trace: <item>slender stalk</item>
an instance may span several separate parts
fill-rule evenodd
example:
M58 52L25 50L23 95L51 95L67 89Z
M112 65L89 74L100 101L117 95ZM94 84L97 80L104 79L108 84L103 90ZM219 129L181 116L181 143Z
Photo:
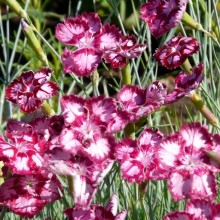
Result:
M204 103L202 99L199 95L194 92L195 93L191 93L188 97L191 99L192 102L196 107L203 115L208 121L210 123L214 126L216 127L220 126L218 125L218 121L217 119L213 113L211 111Z
M44 114L48 116L54 116L55 114L55 112L48 103L47 101L44 101L43 105L41 109Z
M184 63L180 66L182 70L188 74L189 75L193 74L192 73L192 67L188 59L185 61L184 62Z
M22 19L21 22L24 33L27 39L29 44L34 51L38 57L43 63L44 65L48 66L48 62L46 54L44 52L38 39L37 39L32 27L30 26Z
M200 24L196 21L186 12L185 12L182 18L182 22L186 25L197 31L200 31L204 33L208 36L214 41L215 41L218 46L220 47L220 43L219 43L217 38L215 34L213 33L211 33L207 31L203 28L201 24Z
M0 0L0 4L1 2L9 6L11 10L15 12L19 17L25 19L27 21L29 21L30 20L26 12L20 5L16 0Z
M93 73L92 77L93 91L93 95L95 96L99 96L100 94L98 89L99 81L99 74L97 70L97 68Z
M122 83L123 85L127 85L131 84L131 74L130 63L128 62L126 66L124 66L126 67L122 69Z
M193 92L189 95L188 96L192 102L195 106L202 114L208 121L208 122L217 127L218 127L218 121L214 114L211 111L205 104L201 97L195 92ZM190 75L192 74L192 67L188 59L181 65L181 67L183 70L185 72Z

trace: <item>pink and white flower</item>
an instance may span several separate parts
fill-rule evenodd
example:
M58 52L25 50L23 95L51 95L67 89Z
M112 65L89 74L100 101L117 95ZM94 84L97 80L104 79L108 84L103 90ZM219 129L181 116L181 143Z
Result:
M198 200L191 200L187 203L186 207L186 211L179 211L167 214L168 215L164 216L164 220L180 220L184 219L189 220L216 220L220 218L220 214L219 207L220 209L220 204L215 204L209 201L196 199Z
M126 85L118 92L117 97L119 103L123 112L127 113L130 122L138 120L142 117L146 116L159 109L163 105L169 104L175 102L176 102L180 99L185 96L190 95L190 92L198 88L203 78L202 71L203 73L204 65L199 63L192 71L192 75L188 75L184 72L180 72L175 81L174 88L169 94L166 85L158 81L153 82L146 88L141 88L135 85Z
M127 122L125 116L117 109L116 100L102 96L91 98L86 99L80 98L74 95L69 96L64 96L61 101L61 106L63 110L63 115L65 123L65 128L64 128L60 137L60 142L62 146L65 151L73 154L82 155L87 157L99 163L108 158L112 158L114 150L115 143L115 139L112 134L124 128Z
M148 0L148 2L142 5L140 11L140 16L144 21L148 23L149 28L151 32L154 37L158 38L164 34L168 31L173 28L179 24L186 9L186 6L188 2L188 0Z
M133 140L129 138L125 139L117 145L116 150L115 157L121 166L122 177L130 182L135 182L139 183L143 181L151 179L154 180L163 179L167 178L167 172L163 172L163 170L159 169L158 162L155 156L155 153L158 149L161 140L162 140L163 136L158 130L154 131L150 129L145 129L139 137L137 141Z
M184 37L180 35L179 35L175 37L174 37L169 41L159 48L158 48L154 54L155 59L163 66L164 66L168 69L174 69L178 67L190 56L195 53L199 51L201 45L198 43L196 38L190 37Z
M43 153L46 149L46 140L40 139L35 131L31 125L21 122L17 121L9 120L7 125L6 134L8 141L5 140L4 137L0 136L0 158L4 161L7 166L11 168L12 172L13 173L25 175L23 174L34 174L41 173L43 169L44 165Z
M5 182L0 186L0 192L1 196L0 199L0 203L7 205L10 210L19 215L26 218L31 218L35 215L40 211L41 211L46 204L54 201L60 198L59 189L61 190L61 186L57 178L53 175L44 176L40 175L26 175L24 176L18 176L12 177Z
M90 76L100 63L102 59L103 52L110 47L114 46L121 36L121 32L115 26L111 26L108 24L102 27L101 21L97 13L88 13L88 14L84 12L83 14L78 16L74 18L68 18L62 23L57 25L56 30L56 36L58 40L65 44L69 45L73 45L78 48L74 51L65 49L62 55L62 60L65 73L74 73L80 76Z
M201 63L192 69L192 75L188 75L188 74L184 72L180 72L180 74L176 77L174 85L175 88L165 97L165 103L167 104L172 103L177 101L182 97L190 95L191 92L199 87L200 84L204 77L202 73L204 68L204 65Z
M157 157L159 161L160 166L170 172L170 177L168 181L168 187L172 196L175 201L178 201L185 198L213 200L216 196L217 190L216 173L219 171L210 163L210 159L206 155L204 151L209 150L213 148L213 143L210 135L206 128L202 126L198 123L193 123L189 125L184 125L180 130L173 135L167 137L160 143L160 147L157 152Z
M127 60L132 58L136 58L145 50L147 46L143 44L139 44L137 43L137 39L133 36L127 36L129 35L121 37L114 47L109 48L108 50L105 50L104 54L104 58L106 63L110 63L112 68L123 68L127 64Z
M46 100L50 98L58 93L58 86L56 83L52 82L49 81L50 77L51 77L52 71L49 67L44 67L37 72L29 71L22 73L20 77L16 79L8 85L5 92L6 92L6 99L18 105L23 112L29 113L34 112L34 111L42 106L44 100Z

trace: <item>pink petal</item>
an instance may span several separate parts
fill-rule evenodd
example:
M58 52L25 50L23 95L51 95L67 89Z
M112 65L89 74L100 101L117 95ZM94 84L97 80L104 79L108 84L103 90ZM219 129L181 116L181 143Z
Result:
M139 87L137 86L125 85L127 86L123 86L123 88L118 92L117 97L118 100L121 104L122 102L123 107L128 111L130 111L134 108L139 107L139 106L144 104L145 102L145 91Z
M178 67L179 66L190 56L195 53L199 51L201 45L197 42L196 38L188 37L184 37L180 35L174 37L169 41L159 48L158 48L154 54L155 59L163 66L164 66L169 69L173 69Z
M118 198L116 194L113 194L110 199L106 207L106 210L111 212L115 217L117 213L118 204L119 200L118 202Z
M142 19L146 22L147 22L151 32L154 37L158 38L168 31L172 28L178 25L181 20L184 13L186 9L186 6L188 2L188 0L170 0L166 1L154 0L149 0L149 1L141 6L140 15Z
M70 95L68 96L63 96L61 100L61 106L63 113L64 118L66 123L69 124L73 123L78 117L83 117L86 112L87 112L84 107L85 104L85 100L83 98L75 96L76 95Z
M111 27L109 24L105 24L107 25L103 26L100 34L96 36L95 41L94 39L95 45L95 47L100 49L103 53L106 49L107 50L111 48L114 47L119 40L121 36L121 33L117 27L113 25Z
M100 161L102 161L109 157L110 157L110 153L112 152L114 146L114 142L112 142L106 137L97 137L97 139L93 141L91 141L87 147L82 150L86 153L86 154L91 160Z
M125 210L121 212L116 215L115 220L125 220L128 212L126 211L128 210Z
M198 123L192 123L188 125L184 125L180 130L180 136L185 142L185 146L193 146L194 150L199 151L203 150L203 149L207 150L211 149L212 143L209 132L208 133L207 127L203 126L201 126L201 124L197 122Z
M129 122L129 114L126 112L125 111L117 110L118 111L112 114L112 118L110 122L108 123L107 127L106 132L111 133L119 132L120 131L125 128L125 127Z
M166 220L198 220L200 219L196 219L193 215L183 211L179 212L176 212L170 213L166 215L165 215L163 219Z
M25 196L21 196L18 198L7 202L7 205L14 213L26 218L33 218L36 214L42 210L46 203L47 202L39 200L36 198L28 198Z
M101 61L101 54L97 52L94 48L82 48L75 51L70 51L66 49L64 51L62 55L62 60L64 68L64 71L67 73L74 73L78 76L88 76L92 75L93 72L98 66Z
M17 93L23 89L23 86L19 79L15 79L14 81L9 84L6 88L5 93L6 99L7 99L12 102L15 103L17 103Z
M162 104L164 103L164 100L167 94L167 86L164 84L158 81L155 81L148 86L146 90L146 101L148 105L151 104L153 105Z
M86 22L89 27L89 32L95 33L94 34L99 32L102 26L101 21L98 14L96 13L91 12L89 13L83 12L81 16L79 16L79 18Z
M59 88L57 84L53 82L48 82L46 83L45 83L40 87L35 90L35 95L38 99L42 100L46 100L58 94L58 90Z
M181 155L182 151L182 144L178 139L176 136L170 136L165 139L160 143L160 147L158 150L157 155L158 159L161 164L161 166L167 169L174 168L175 168L176 164L178 160L178 156Z
M142 163L138 161L134 160L132 161L126 160L125 162L124 160L121 166L122 178L126 179L129 182L135 182L139 183L145 180L144 167Z
M121 37L118 43L107 50L104 51L104 58L106 63L110 63L112 68L123 68L126 64L127 63L127 59L136 58L146 49L146 45L142 44L137 44L137 40L134 36L130 36L126 35L128 36Z
M112 114L116 112L117 110L116 100L112 98L106 98L103 96L98 96L100 97L95 97L91 99L89 99L87 103L88 103L88 107L93 115L94 115L101 119L102 122L109 123L112 119Z
M94 217L94 215L93 210L80 208L69 208L64 211L65 215L67 215L68 219L69 220L76 220L74 219L80 220L84 220L93 219Z
M42 105L42 101L33 97L33 93L27 92L21 92L19 91L18 93L17 102L19 105L21 110L27 113L30 113L35 111L36 109L41 107Z
M216 206L209 201L201 200L191 200L187 203L186 207L186 211L191 214L195 216L195 217L199 219L199 218L204 219L213 219L214 211L215 207Z
M74 132L69 129L68 130L67 128L63 130L60 136L60 142L63 147L64 150L68 152L73 154L77 154L80 149L83 148L82 143L78 140L75 138L74 133Z
M63 43L69 45L77 45L78 41L83 37L86 31L88 31L89 28L87 22L84 21L78 17L76 18L70 18L72 17L68 18L64 21L64 24L60 23L57 25L55 35L56 33L56 38Z
M117 144L115 151L115 155L116 161L117 159L120 163L120 161L128 159L133 152L136 152L135 148L136 149L137 149L137 145L136 141L135 141L130 138L125 138L121 143Z
M168 183L168 187L174 200L178 201L185 198L198 199L206 199L211 200L215 199L217 191L216 177L215 176L212 172L203 168L199 169L195 169L190 172L187 170L179 170L171 174L171 175L170 179Z
M91 203L93 197L96 192L97 188L92 185L85 177L75 176L73 178L73 183L74 199L75 207L83 207L84 209L88 207Z
M41 85L46 82L49 81L52 74L52 69L48 67L44 67L42 68L36 72L34 74L34 81Z
M2 136L0 136L0 156L3 161L5 157L5 159L8 158L13 158L17 152L17 151L12 145L8 144Z
M163 134L158 131L157 128L154 132L152 129L146 128L145 127L144 132L143 130L140 136L139 136L137 144L140 146L143 145L149 145L153 146L158 147L163 137Z

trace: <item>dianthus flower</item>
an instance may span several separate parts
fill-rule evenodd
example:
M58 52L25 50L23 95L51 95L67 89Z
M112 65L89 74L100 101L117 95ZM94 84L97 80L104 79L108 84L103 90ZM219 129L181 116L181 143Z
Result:
M31 218L43 209L46 204L54 201L60 198L60 194L58 189L61 189L61 185L56 176L49 174L44 176L40 175L28 175L22 176L18 175L10 178L0 186L0 192L1 196L0 199L0 203L6 205L10 210L24 218Z
M42 171L43 166L44 167L43 163L44 159L43 158L43 154L46 148L46 141L40 138L32 126L26 123L12 120L9 120L7 126L5 134L8 140L7 142L4 137L0 136L0 158L4 161L7 166L11 168L12 172L13 173L25 175L23 174L36 174Z
M51 77L52 71L49 67L44 67L37 71L38 72L29 71L22 73L20 77L16 79L8 85L5 92L6 92L6 99L18 105L23 112L29 113L34 112L34 111L42 106L44 100L46 100L50 98L58 93L58 86L56 83L52 82L49 81L50 77Z
M180 74L176 77L174 85L174 89L165 97L165 103L167 103L167 104L175 102L181 98L185 96L191 95L190 94L191 92L199 87L200 84L204 77L202 73L204 68L204 65L201 63L192 69L192 75L188 75L188 74L184 72L180 72Z
M187 203L186 207L186 211L179 211L171 213L168 214L164 216L164 220L183 220L181 219L188 220L216 220L220 218L220 204L215 204L209 201L202 200L196 199L198 200L189 200L191 201Z
M170 176L168 182L168 187L172 196L175 201L178 201L185 198L198 199L202 199L211 200L215 199L217 191L216 174L219 170L211 164L209 157L205 154L205 151L213 149L213 143L211 134L208 132L206 127L200 125L200 123L193 123L188 125L184 125L180 130L174 134L167 137L161 141L159 149L157 151L157 156L159 163L161 167L170 171Z
M104 51L104 58L106 63L110 63L112 68L121 68L125 67L126 64L128 59L135 58L136 58L145 50L147 46L143 44L139 44L137 43L137 39L133 36L125 36L120 38L119 42L116 43L116 45Z
M135 182L139 183L146 180L153 179L151 180L165 179L168 177L165 175L169 173L163 171L163 170L159 168L157 160L155 156L155 153L158 149L161 139L162 141L163 135L157 130L145 129L139 137L137 141L129 138L124 139L122 142L117 145L116 150L115 157L121 166L120 169L121 169L122 177L130 182Z
M191 55L199 51L200 47L200 44L198 43L196 38L188 37L184 37L180 35L178 35L163 45L162 47L158 48L154 54L155 59L163 66L164 66L168 69L173 69L178 67Z
M103 52L109 48L114 46L121 36L121 32L114 25L110 26L109 23L102 27L101 21L97 13L88 13L88 14L84 12L83 14L78 16L74 18L71 17L66 19L63 23L58 24L56 28L56 36L58 40L65 44L70 45L77 47L76 51L65 49L62 55L62 60L64 68L65 73L74 73L80 76L90 76L100 63L102 59Z
M90 207L86 209L80 208L70 208L65 210L65 214L66 214L69 220L73 220L77 219L84 220L98 220L96 219L103 220L107 220L105 219L112 220L125 220L127 213L127 211L126 210L119 213L117 213L118 201L118 197L114 194L113 194L108 203L106 207L96 204L91 205Z
M177 101L181 98L190 94L190 92L198 88L203 78L202 74L204 66L203 64L199 64L199 65L195 67L192 71L192 75L188 75L184 72L180 72L175 81L174 85L174 89L169 93L168 93L166 85L158 81L151 83L147 88L143 89L138 86L132 85L126 85L117 93L117 98L120 104L121 108L128 116L130 122L135 121L139 119L144 116L146 116L153 112L157 110L163 105L169 104Z
M61 134L60 138L60 142L64 150L70 153L75 154L79 154L87 157L96 162L100 162L108 158L112 158L112 156L115 144L115 139L112 134L113 133L119 131L124 128L127 122L126 118L126 114L119 110L118 111L116 101L112 98L105 98L102 96L91 98L85 99L78 97L74 95L64 96L61 101L61 106L63 110L62 114L65 122L65 126Z
M188 0L148 0L148 2L142 5L140 11L140 16L144 21L148 23L149 28L151 32L154 37L158 38L171 29L179 24L186 9L186 6L188 2Z
M137 39L133 36L123 36L119 29L114 26L107 23L106 25L102 26L101 21L97 13L88 13L88 14L84 12L83 14L78 16L74 18L71 17L66 19L63 23L58 24L56 30L56 36L58 40L67 45L74 45L77 49L73 51L66 48L62 55L62 60L64 68L65 73L74 73L79 76L88 76L92 75L93 71L97 68L103 57L107 63L110 63L112 68L120 68L124 67L129 59L138 57L146 49L146 45L137 43Z

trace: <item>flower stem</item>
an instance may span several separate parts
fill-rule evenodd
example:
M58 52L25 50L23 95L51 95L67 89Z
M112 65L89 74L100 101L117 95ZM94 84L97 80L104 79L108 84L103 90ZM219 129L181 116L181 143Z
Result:
M208 121L208 122L212 124L213 126L218 127L218 121L215 116L210 110L204 103L202 99L199 95L194 92L189 95L189 99L190 98L192 102L196 107L203 115Z
M97 70L97 68L93 73L92 77L93 91L93 95L95 96L99 96L100 94L98 89L99 81L99 74Z
M216 36L213 32L211 33L207 31L203 28L201 24L200 24L196 21L186 12L185 12L182 18L182 22L186 25L197 31L200 31L204 33L208 36L214 41L215 41L218 46L220 47L220 43L218 41Z
M122 84L125 85L130 85L131 83L131 74L130 63L128 62L125 67L125 68L122 69ZM131 123L132 124L129 124L125 127L124 132L126 137L132 137L130 138L135 139L135 124Z
M196 21L186 12L183 14L182 21L183 23L188 26L197 31L202 31L203 29L202 25L200 24Z
M44 101L42 108L41 108L43 113L48 116L54 116L55 114L55 112L48 103L47 101Z
M73 177L71 176L67 176L67 180L69 189L71 195L74 195L73 184Z
M131 74L130 63L127 63L125 67L125 68L122 69L122 84L125 85L130 85L131 83Z
M218 127L218 121L215 116L211 111L205 104L202 99L196 92L192 92L188 97L190 98L192 102L195 106L202 114L208 121L210 123L214 126ZM181 65L181 67L185 73L186 72L189 76L190 75L192 74L192 67L188 59Z
M180 67L181 67L181 69L189 75L193 74L192 73L192 67L188 59L186 59Z
M21 22L24 33L28 41L28 43L30 46L34 51L38 57L43 63L44 65L48 66L48 62L46 54L44 52L38 39L37 39L32 27L27 24L24 20L23 18L21 21Z

